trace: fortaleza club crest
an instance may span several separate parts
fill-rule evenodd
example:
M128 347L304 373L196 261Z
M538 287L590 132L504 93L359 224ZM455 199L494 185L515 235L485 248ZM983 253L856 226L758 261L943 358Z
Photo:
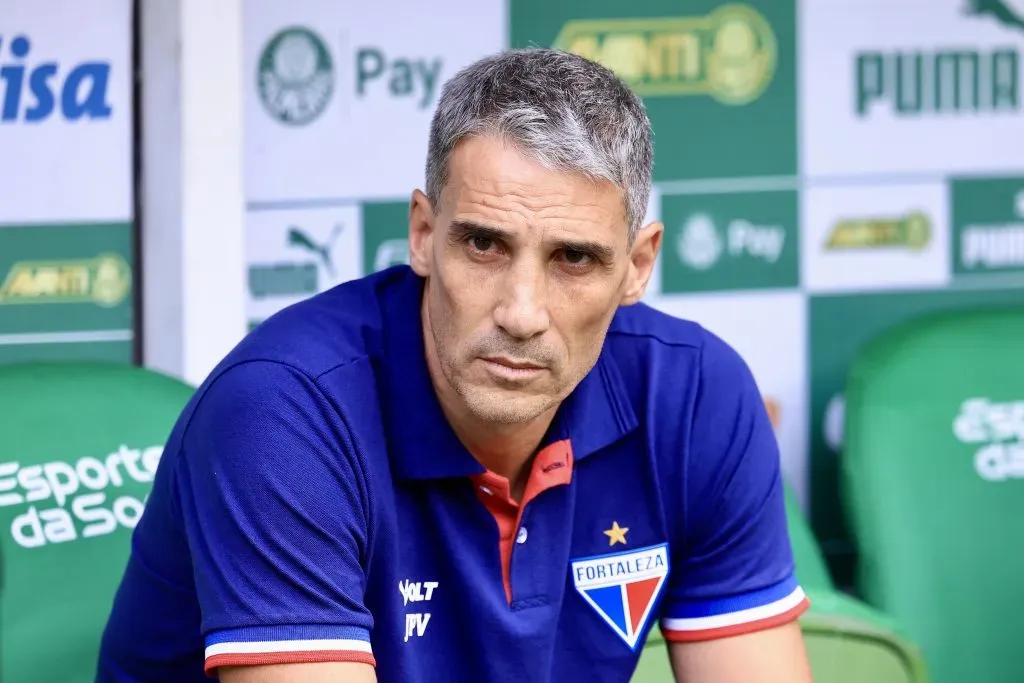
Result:
M634 650L651 616L654 605L663 588L669 569L667 543L635 550L577 559L571 562L571 570L574 586L579 594L629 647Z

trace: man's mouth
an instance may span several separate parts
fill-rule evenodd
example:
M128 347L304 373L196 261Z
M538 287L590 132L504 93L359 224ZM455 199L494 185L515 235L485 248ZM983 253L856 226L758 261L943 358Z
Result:
M512 369L519 370L539 370L544 369L544 366L529 361L514 359L503 356L491 356L482 358L485 361Z

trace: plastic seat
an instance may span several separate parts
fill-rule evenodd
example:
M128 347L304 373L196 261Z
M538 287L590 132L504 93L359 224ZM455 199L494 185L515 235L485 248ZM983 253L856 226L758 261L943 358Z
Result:
M1018 550L1024 542L1024 308L960 312L924 317L889 330L864 347L851 365L846 390L845 446L841 465L844 502L860 557L858 583L865 600L895 618L923 650L935 683L1018 683L1024 680L1024 662L1019 653L1019 634L1024 628L1024 555Z
M0 366L0 548L3 570L3 590L0 614L1 680L40 683L89 683L95 679L97 649L129 553L131 531L141 513L164 442L193 389L173 379L132 366L89 363L32 363Z
M791 492L786 490L787 519L798 579L810 598L811 608L801 617L800 622L815 683L926 683L928 679L925 664L921 653L890 619L859 601L835 591L820 549ZM656 626L651 631L632 680L636 683L671 683L675 681L669 660L668 647Z

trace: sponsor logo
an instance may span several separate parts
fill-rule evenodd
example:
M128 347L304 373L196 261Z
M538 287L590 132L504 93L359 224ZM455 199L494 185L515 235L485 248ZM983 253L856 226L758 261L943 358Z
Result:
M677 253L681 262L695 270L706 270L711 268L724 256L735 259L754 259L770 264L776 263L782 253L786 236L786 228L776 225L758 225L747 219L739 218L729 220L721 231L710 214L699 213L691 216L685 223L676 242Z
M413 581L406 579L398 583L399 591L402 597L404 606L408 606L409 603L430 602L436 589L440 584L436 581ZM423 637L431 617L431 613L416 612L406 614L404 642L408 642L412 638Z
M281 263L254 265L249 267L248 274L250 294L255 299L288 296L307 296L321 291L321 273L326 277L325 282L335 282L338 276L332 254L332 249L345 227L341 224L336 224L327 239L322 242L317 241L309 232L300 227L291 226L286 230L285 243L286 247L302 253L307 259Z
M793 287L798 285L798 240L794 239L797 222L796 194L789 191L776 192L741 192L726 194L686 194L662 196L660 214L665 226L665 242L660 273L661 293L758 289Z
M723 250L722 240L714 221L708 214L695 214L688 219L684 225L676 243L677 253L682 263L696 270L706 270L712 267L719 259Z
M984 397L965 399L952 423L953 433L960 442L977 447L974 458L975 471L985 481L996 482L1024 478L1024 400L999 403Z
M14 123L38 124L57 115L68 121L77 121L86 119L103 120L111 118L112 110L108 97L111 63L102 61L92 61L69 65L41 59L33 51L33 42L28 35L18 35L8 38L0 34L0 125Z
M635 650L651 616L652 609L663 588L669 569L669 560L666 543L639 549L573 560L570 567L573 583L578 593L595 612L630 648Z
M136 450L122 444L118 450L102 458L88 456L72 462L59 460L33 465L26 465L16 461L0 463L0 508L18 506L20 513L14 518L8 531L18 546L29 549L111 534L119 528L134 529L143 512L145 500L118 490L127 487L145 491L131 482L148 486L152 482L163 450L161 445Z
M1002 222L971 222L959 227L959 239L960 269L965 272L980 271L994 271L1024 267L1024 188L1016 194L1013 203L1013 214L1016 218Z
M1016 278L1024 271L1024 177L965 178L953 179L951 183L952 211L952 245L951 253L953 272L958 276L1010 275Z
M257 88L260 99L266 111L280 123L292 126L304 126L316 120L328 107L334 91L334 67L332 57L325 43L316 33L305 27L289 27L280 31L271 38L260 53L257 70Z
M409 204L405 201L398 202L367 202L362 205L362 241L363 255L362 264L363 272L368 273L380 271L396 265L407 265L409 261L408 220Z
M944 117L978 115L995 115L1021 112L1021 51L1009 45L970 47L961 43L933 48L899 47L888 51L874 50L857 52L854 59L854 107L858 117L869 117L884 109L898 117ZM1022 31L1021 16L1001 0L969 0L963 13L967 18L993 20L1004 28Z
M407 98L415 103L418 108L425 109L434 101L440 84L443 61L440 57L431 58L389 57L380 47L361 47L356 54L356 93L358 97L365 97L377 92L385 92L388 96L396 98Z
M822 423L822 438L828 448L837 453L842 451L845 433L845 396L841 393L835 393L829 399L826 405Z
M335 268L331 256L331 249L343 229L342 225L338 223L334 228L328 240L323 244L319 244L308 234L300 228L294 227L289 228L287 235L287 245L298 248L315 257L318 264L332 279L336 276Z
M378 246L374 254L373 269L376 272L390 267L396 265L407 265L409 262L409 246L408 239L400 238L383 240Z
M643 97L671 97L708 96L725 105L745 105L759 98L770 84L775 72L777 56L776 36L767 20L752 7L742 4L726 4L703 16L629 19L573 20L564 25L554 42L554 47L570 51L605 65Z
M60 303L89 303L104 307L112 307L124 301L130 291L132 275L129 265L121 256L114 254L105 254L92 259L35 261L20 261L13 264L0 288L0 305Z
M1024 31L1024 16L1009 6L1002 0L968 0L965 13L970 16L990 19L1007 28Z
M257 72L257 86L260 99L269 114L284 125L305 126L319 118L329 106L335 91L336 71L331 52L323 39L309 28L295 26L281 30L271 38L261 52ZM439 91L443 61L440 57L426 58L390 55L380 46L363 46L356 49L354 56L355 80L355 96L361 100L381 93L390 98L409 100L419 109L425 109L433 103Z
M842 219L834 225L825 242L825 250L854 250L888 248L901 248L919 252L929 244L932 233L931 221L925 213L915 211L902 216L849 219Z

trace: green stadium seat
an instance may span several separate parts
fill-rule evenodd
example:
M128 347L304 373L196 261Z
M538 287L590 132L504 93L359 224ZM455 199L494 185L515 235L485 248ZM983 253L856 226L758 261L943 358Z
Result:
M1020 655L1019 635L1024 629L1024 457L1024 308L957 312L920 318L885 332L863 348L851 365L846 388L846 417L842 477L843 500L860 557L857 588L865 600L896 619L922 649L935 683L1018 683L1024 680L1024 659Z
M825 560L810 526L807 522L796 498L788 486L784 493L788 531L793 552L797 578L803 590L831 591L835 588Z
M787 519L798 579L810 598L811 607L800 620L815 683L928 683L927 673L921 653L901 632L894 622L870 607L850 597L835 591L822 554L814 536L791 492L786 490ZM651 631L632 679L633 683L674 683L667 647L659 629L655 627Z
M34 363L0 365L0 554L3 576L0 610L0 681L43 683L88 683L94 680L98 644L129 553L131 530L140 515L164 441L194 389L173 379L132 366L94 363Z
M801 617L801 625L815 683L925 683L929 680L923 654L892 619L860 601L840 592L811 590L807 591L813 607Z
M0 605L0 680L46 683L85 683L93 680L97 645L129 551L131 529L145 500L164 440L194 388L164 376L131 366L90 363L37 363L0 366L0 547L3 568L2 601ZM798 576L814 603L802 619L817 683L921 683L925 680L913 646L897 635L894 627L870 608L835 592L815 540L788 491L787 506ZM652 683L673 680L664 641L654 628L633 681Z

